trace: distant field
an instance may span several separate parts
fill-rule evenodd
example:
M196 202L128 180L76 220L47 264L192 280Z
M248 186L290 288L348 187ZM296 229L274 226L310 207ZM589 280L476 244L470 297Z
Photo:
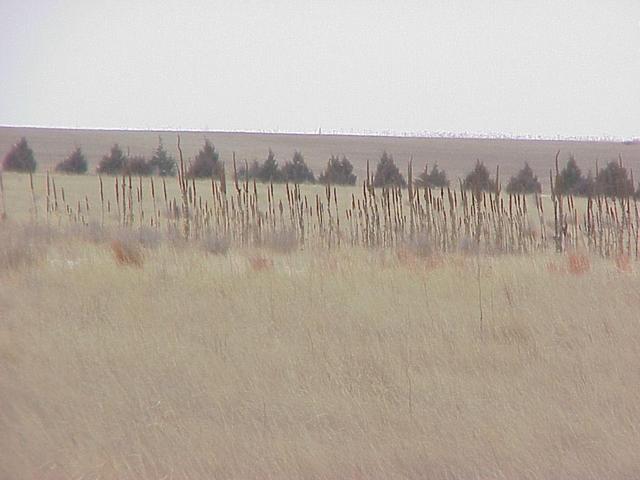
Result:
M233 151L239 160L265 159L269 147L275 152L280 163L290 159L295 149L302 151L309 166L318 174L324 167L331 154L347 155L354 165L356 174L362 179L369 159L373 166L384 149L390 152L404 172L412 155L416 165L415 170L420 172L427 161L430 165L436 162L446 169L453 180L467 172L478 158L493 170L498 163L504 176L512 176L527 160L545 185L556 153L559 149L563 161L573 152L584 171L594 167L597 159L602 164L621 155L627 166L640 172L640 144L626 145L622 143L610 142L462 139L318 135L200 132L181 132L183 149L187 158L194 156L206 138L213 142L224 161L230 163ZM157 145L159 134L168 149L176 153L176 132L79 130L0 127L0 156L4 156L14 142L22 136L26 137L35 153L40 170L51 168L70 153L75 146L80 146L87 156L93 172L101 157L108 152L112 144L117 142L133 155L140 154L149 155Z

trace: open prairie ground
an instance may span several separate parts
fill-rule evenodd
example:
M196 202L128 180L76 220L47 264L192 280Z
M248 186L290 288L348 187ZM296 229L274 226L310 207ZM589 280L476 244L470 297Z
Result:
M46 175L36 136L27 136L41 162L37 175L4 174L0 229L0 479L244 479L248 478L369 479L634 479L640 477L640 270L638 258L638 214L634 200L588 202L569 198L530 197L489 194L468 197L460 191L417 191L311 186L273 186L234 183L231 173L223 182L166 180L142 178ZM384 147L402 163L420 139L363 139L359 150L374 163ZM311 147L288 143L286 148L300 148L317 169L331 152L329 141L314 161ZM541 155L548 170L558 147L550 143ZM469 146L460 173L480 155ZM156 146L155 134L146 134L145 154ZM243 150L212 137L228 160L226 149ZM515 149L513 170L525 159L524 150ZM277 148L271 135L255 151ZM110 137L94 151L102 153L118 138ZM403 152L388 146L387 141L410 144ZM198 134L192 144L192 155L204 139ZM325 137L306 137L308 141L326 142ZM65 152L74 146L66 143L56 151ZM347 149L360 171L363 164ZM554 217L561 205L560 229ZM91 146L82 144L94 163Z
M419 173L427 162L431 166L437 162L454 182L472 169L476 159L483 161L492 172L498 164L505 179L517 172L527 160L544 185L548 184L549 169L553 164L556 153L560 149L560 161L564 162L572 153L585 173L590 169L595 172L596 159L602 166L621 155L626 166L640 173L640 143L628 145L618 142L462 139L365 136L276 134L208 132L180 132L185 159L193 158L202 146L205 139L209 139L220 153L222 159L229 167L234 150L239 162L265 159L270 147L281 165L292 157L295 149L301 151L307 163L318 176L331 155L346 155L352 163L359 182L364 179L367 159L373 168L384 150L392 154L401 171L405 172L409 160L413 155L415 172ZM18 139L24 136L34 151L39 171L53 170L54 166L69 155L77 146L81 147L87 158L90 172L94 172L97 164L115 142L132 155L144 155L149 157L158 144L159 135L170 153L177 157L176 142L177 132L54 129L17 127L0 127L0 155L4 155Z
M2 224L0 287L0 477L9 479L364 478L466 479L637 478L640 474L640 325L640 278L636 267L619 269L615 262L590 256L588 271L572 271L570 257L555 254L482 256L458 254L407 257L381 249L347 248L286 253L268 249L232 249L223 255L212 254L200 246L150 242L139 249L140 263L119 264L111 246L112 233L84 240L76 232Z

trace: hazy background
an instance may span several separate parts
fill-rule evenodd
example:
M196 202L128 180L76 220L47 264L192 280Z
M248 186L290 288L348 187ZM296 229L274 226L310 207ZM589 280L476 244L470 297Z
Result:
M375 132L497 132L514 135L640 137L640 1L601 1L386 1L285 1L263 2L166 1L112 2L1 0L0 9L0 124L82 127L244 130Z

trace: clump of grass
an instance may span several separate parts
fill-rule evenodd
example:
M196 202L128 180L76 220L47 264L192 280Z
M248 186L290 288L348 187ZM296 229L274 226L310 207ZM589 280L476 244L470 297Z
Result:
M95 244L102 244L108 242L110 238L109 231L99 223L95 222L90 222L85 225L79 224L73 224L66 228L64 232L66 236Z
M143 255L139 244L129 238L122 236L121 238L112 240L110 246L117 264L123 266L142 267L143 263Z
M47 248L54 236L54 232L49 228L45 226L33 225L18 226L7 223L0 232L0 271L5 270L13 270L34 264L45 256Z
M589 258L584 254L576 252L573 252L568 255L568 272L574 275L582 275L588 272L591 268L591 264Z
M458 239L457 247L459 252L465 254L477 254L479 249L478 243L470 236L465 235Z
M230 246L230 242L228 237L222 236L211 233L204 236L200 241L200 246L203 251L210 254L217 255L225 255L228 251Z
M553 261L549 261L546 266L546 268L549 273L556 274L566 272L566 269L557 262Z
M268 233L263 240L263 245L270 250L278 253L287 254L294 252L300 248L300 243L295 232L290 229L286 229Z
M408 252L417 257L422 258L427 258L433 256L435 253L435 251L432 240L426 235L418 235L412 240L406 243L405 247Z
M138 228L136 232L135 237L139 243L142 247L152 249L157 248L161 245L162 241L162 237L160 233L155 229L144 226Z
M626 273L630 273L632 270L631 257L626 254L620 254L615 257L615 261L616 267L620 272Z
M31 244L21 242L7 235L0 235L0 271L7 270L12 270L32 264L36 261L36 252Z
M252 270L257 272L262 271L271 270L273 267L273 260L264 256L260 255L256 255L249 258L249 263Z
M170 245L174 248L183 248L187 246L187 241L178 227L172 224L165 233L163 239Z

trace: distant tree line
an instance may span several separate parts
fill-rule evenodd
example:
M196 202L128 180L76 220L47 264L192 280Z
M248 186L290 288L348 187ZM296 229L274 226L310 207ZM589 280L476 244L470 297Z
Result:
M564 168L556 174L555 183L555 188L558 193L569 195L586 196L598 194L611 197L624 197L634 195L640 197L640 184L635 192L634 185L629 173L623 164L621 159L609 161L603 169L599 169L596 163L596 170L595 177L590 170L584 177L574 157L570 156L569 160Z
M271 182L276 183L281 182L304 183L316 183L315 175L307 165L301 152L295 151L291 161L287 161L280 167L273 151L269 149L267 157L262 163L255 159L250 166L245 165L239 169L239 176L247 178L254 179L258 181L266 183Z
M353 166L346 156L339 157L335 155L331 155L324 170L317 179L312 171L307 165L301 152L295 150L291 160L280 166L273 151L269 149L267 157L262 163L255 159L251 164L240 168L239 175L265 183L269 182L315 183L342 185L356 185L356 176L353 172Z
M280 165L273 151L269 148L267 156L263 161L254 160L239 167L238 174L241 178L247 178L262 182L316 183L340 185L355 185L357 178L353 171L353 166L346 156L331 155L324 169L317 178L306 163L303 154L296 150L291 159ZM612 197L640 196L640 184L635 188L632 178L620 159L609 161L603 169L596 168L595 175L590 171L584 176L574 156L570 155L566 165L553 176L554 190L559 194L579 196L601 195ZM150 175L175 176L177 172L177 161L165 150L161 137L149 160L142 155L128 156L118 144L114 144L107 155L103 156L96 169L98 174L146 176ZM191 178L220 178L224 167L214 146L208 139L192 161L188 161L186 166L187 176ZM376 187L407 187L407 182L397 166L391 154L383 151L372 176L366 180ZM34 172L37 165L34 155L25 138L21 138L3 158L2 167L4 171ZM462 188L477 192L491 192L501 188L482 161L477 160L473 168L461 181ZM541 193L541 183L526 161L521 170L509 179L506 188L507 193ZM414 186L421 188L446 188L450 186L448 175L436 162L431 167L427 164L422 172L414 179ZM76 147L67 157L55 166L57 172L71 174L85 174L88 170L88 163L80 147Z
M177 172L177 164L175 159L165 149L161 138L159 138L159 142L150 159L140 155L136 155L132 157L126 155L118 144L114 144L111 148L110 153L102 158L99 163L96 170L98 174L115 175L123 174L126 175L132 175L147 176L156 174L162 176L175 176ZM85 173L77 171L71 173Z
M118 174L147 175L157 174L163 176L171 176L176 174L177 168L175 159L165 150L161 138L159 144L149 160L142 156L130 156L124 153L118 144L113 145L109 154L104 156L100 161L96 170L98 173L114 175ZM25 138L21 138L3 158L2 167L4 171L27 172L34 172L37 165L34 155ZM55 171L68 174L85 174L88 170L88 162L80 147L76 147L69 155L55 166Z

